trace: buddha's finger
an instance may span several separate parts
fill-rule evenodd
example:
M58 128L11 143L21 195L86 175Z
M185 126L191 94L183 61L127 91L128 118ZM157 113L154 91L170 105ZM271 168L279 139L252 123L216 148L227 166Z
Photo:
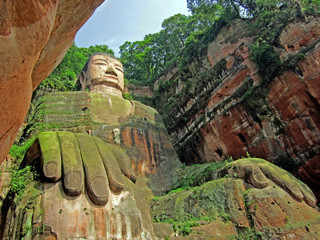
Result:
M38 137L41 153L40 155L41 159L42 168L44 176L49 180L55 182L61 179L61 157L60 146L57 134L57 133L52 131L50 132L44 132L40 133Z
M268 186L269 185L269 181L261 170L258 166L252 166L252 169L249 177L250 181L251 184L257 188L264 188Z
M103 161L105 168L107 172L109 183L109 185L112 191L116 193L120 193L123 189L124 185L122 178L122 174L118 163L114 155L110 150L110 145L107 144L100 139L95 137L93 137L93 138L100 153L100 155Z
M108 202L109 194L109 185L107 176L100 154L92 137L86 134L78 133L76 135L78 142L79 146L84 167L87 191L90 198L93 203L100 206L104 205Z
M303 195L304 195L304 199L307 204L312 207L315 207L317 202L317 200L315 196L309 187L305 184L301 182L300 183L300 189Z
M62 132L58 132L58 136L60 144L61 150L62 161L63 171L64 178L63 178L65 193L70 196L77 196L82 192L84 179L83 167L80 152L77 139L73 132L66 132L60 131Z
M262 170L268 178L274 182L287 192L294 198L299 201L303 200L303 195L298 186L298 182L299 180L297 179L291 174L277 166L273 165L269 163L265 163L263 164L259 164L259 165L262 169Z
M126 154L120 150L115 147L111 147L110 149L114 155L117 161L122 173L134 183L135 183L137 179L131 165L131 161L127 154Z

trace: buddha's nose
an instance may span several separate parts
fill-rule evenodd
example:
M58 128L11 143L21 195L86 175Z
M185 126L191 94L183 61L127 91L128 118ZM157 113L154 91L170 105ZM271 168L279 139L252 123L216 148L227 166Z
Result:
M115 67L111 64L106 68L106 71L104 72L109 73L114 73L116 75Z

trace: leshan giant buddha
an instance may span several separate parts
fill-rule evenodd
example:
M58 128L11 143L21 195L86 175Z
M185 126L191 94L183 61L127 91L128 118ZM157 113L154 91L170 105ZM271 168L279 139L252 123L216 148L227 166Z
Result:
M11 207L6 217L8 225L2 233L11 239L32 238L47 236L60 239L155 239L149 205L152 196L165 193L181 174L181 165L170 143L164 126L156 110L138 102L123 99L124 79L122 64L115 57L102 53L97 53L90 57L80 76L83 91L88 87L90 92L53 93L45 97L39 109L39 115L43 111L47 113L38 123L45 131L40 133L37 139L28 152L26 158L28 163L35 163L39 158L41 163L42 181L31 184L25 192L16 208ZM257 159L242 159L229 164L212 175L212 179L226 174L231 179L241 179L252 188L262 189L275 184L284 189L288 195L313 207L316 202L312 192L303 184L281 169L263 160ZM33 134L37 134L36 127ZM14 218L14 210L17 214Z

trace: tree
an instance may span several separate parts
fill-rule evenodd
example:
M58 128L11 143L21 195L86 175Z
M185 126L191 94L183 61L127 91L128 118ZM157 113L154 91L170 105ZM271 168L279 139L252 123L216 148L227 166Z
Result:
M125 77L131 82L138 84L152 84L156 77L165 69L169 66L179 57L181 49L185 46L186 40L195 27L191 24L190 17L181 14L177 14L164 20L162 24L162 30L158 33L146 35L143 41L129 42L125 42L120 48L121 59L124 65L125 71Z

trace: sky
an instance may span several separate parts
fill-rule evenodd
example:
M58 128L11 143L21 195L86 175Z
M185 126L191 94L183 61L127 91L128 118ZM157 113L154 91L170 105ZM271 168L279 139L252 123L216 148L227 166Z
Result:
M155 33L160 31L163 20L178 13L188 15L186 0L105 0L105 2L97 8L95 12L78 32L75 39L75 42L78 47L88 47L92 45L108 45L118 56L119 47L127 41L136 41L143 40L144 36L151 33Z

